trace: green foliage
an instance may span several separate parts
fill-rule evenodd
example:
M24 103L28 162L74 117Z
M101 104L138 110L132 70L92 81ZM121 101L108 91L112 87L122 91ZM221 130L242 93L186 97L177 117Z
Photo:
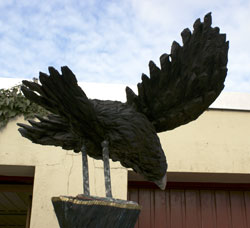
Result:
M21 85L17 85L9 89L0 89L0 129L7 125L7 124L9 120L18 116L23 115L25 119L31 119L35 117L35 115L38 115L43 116L49 114L46 110L34 103L25 98L20 89Z

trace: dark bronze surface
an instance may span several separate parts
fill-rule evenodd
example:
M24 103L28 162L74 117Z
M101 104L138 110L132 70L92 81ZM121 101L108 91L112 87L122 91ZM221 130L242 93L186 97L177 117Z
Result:
M194 32L186 28L181 34L184 46L180 46L177 42L173 42L170 56L166 53L160 57L161 68L157 67L151 60L149 64L150 76L142 75L142 82L138 84L138 97L133 91L127 87L127 102L95 100L89 99L77 83L76 77L67 66L61 68L62 74L53 68L49 66L49 75L41 72L39 77L41 85L33 82L23 81L22 91L27 98L49 110L51 114L46 118L38 117L39 121L29 121L32 126L21 124L20 133L25 137L38 144L60 146L64 149L79 152L84 144L88 155L96 159L102 159L102 150L101 143L106 139L109 143L109 156L114 161L119 161L124 167L131 168L136 172L142 175L145 179L156 183L164 189L164 178L167 168L166 159L156 132L170 130L194 120L205 111L221 92L224 87L224 82L227 72L227 57L229 44L225 34L220 34L217 27L211 28L211 14L207 14L202 24L198 18L194 24Z

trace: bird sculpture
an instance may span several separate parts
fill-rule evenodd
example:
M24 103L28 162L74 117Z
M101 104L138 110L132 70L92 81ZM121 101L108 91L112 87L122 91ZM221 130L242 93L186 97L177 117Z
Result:
M209 107L222 91L227 73L227 67L229 42L225 40L227 35L221 34L218 27L211 27L212 20L210 12L204 18L204 23L197 19L193 26L194 30L184 29L181 34L183 46L174 41L171 48L171 54L163 54L160 58L160 69L153 61L149 62L150 77L142 73L142 82L138 83L138 96L130 88L126 87L127 102L123 103L118 101L89 99L77 83L76 77L67 66L61 67L61 74L52 67L48 67L49 75L40 72L39 83L23 81L22 93L30 100L47 109L51 113L46 117L37 117L38 121L29 120L30 125L18 124L20 133L35 144L59 146L66 150L72 150L76 153L80 152L95 159L103 159L105 167L106 189L107 196L111 197L108 159L110 158L114 161L119 161L123 167L131 168L137 173L141 174L146 180L156 183L161 189L165 189L167 165L166 158L158 137L157 133L173 129L196 119ZM83 159L86 168L86 155ZM85 169L85 176L89 175ZM86 184L86 191L88 194L88 188Z

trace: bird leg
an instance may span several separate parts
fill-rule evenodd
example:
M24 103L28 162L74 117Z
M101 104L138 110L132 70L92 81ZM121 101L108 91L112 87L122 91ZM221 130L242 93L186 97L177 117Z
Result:
M112 198L111 181L110 177L110 173L109 156L109 150L108 145L109 145L108 141L104 140L101 144L102 148L103 159L104 165L104 169L105 185L106 193L106 197Z
M86 147L83 145L81 149L82 155L82 162L83 170L82 168L83 176L83 184L84 194L86 195L90 195L89 190L89 178L88 167L88 163L87 156Z

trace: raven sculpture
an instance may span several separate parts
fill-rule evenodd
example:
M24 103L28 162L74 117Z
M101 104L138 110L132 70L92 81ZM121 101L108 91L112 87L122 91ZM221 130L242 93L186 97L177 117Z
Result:
M167 164L157 133L173 129L196 119L203 113L218 96L224 87L224 83L227 72L227 59L229 43L225 34L221 34L218 27L211 27L212 20L209 12L204 18L204 23L197 19L193 26L194 30L184 29L181 34L183 42L182 47L174 40L171 50L171 54L163 54L160 58L160 69L151 60L149 64L150 78L142 73L142 82L138 84L138 96L128 86L126 89L127 99L126 103L115 101L89 99L77 83L76 77L67 66L61 68L61 73L49 66L49 75L41 72L39 78L41 84L27 81L23 81L22 91L27 98L48 110L51 114L45 118L37 117L39 121L29 120L30 125L20 124L19 132L25 137L38 144L59 146L67 150L81 151L84 145L87 154L95 159L103 159L102 149L108 146L110 158L114 161L120 161L122 166L129 168L140 174L147 180L156 183L161 189L165 189Z

